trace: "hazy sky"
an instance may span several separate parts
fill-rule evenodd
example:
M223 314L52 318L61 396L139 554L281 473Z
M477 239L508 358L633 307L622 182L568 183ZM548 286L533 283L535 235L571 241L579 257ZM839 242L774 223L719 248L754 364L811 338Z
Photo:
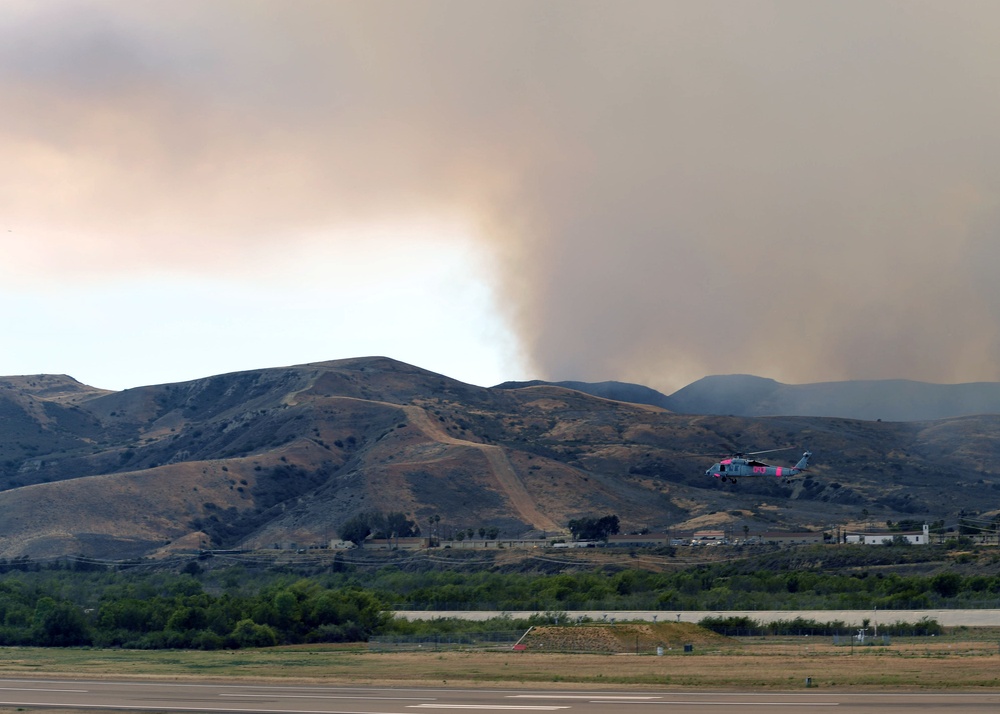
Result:
M381 353L479 385L526 378L636 381L670 392L707 374L751 373L791 383L892 377L941 382L1000 381L1000 3L878 0L428 1L5 0L0 6L0 374L64 372L95 386L121 388L253 368Z

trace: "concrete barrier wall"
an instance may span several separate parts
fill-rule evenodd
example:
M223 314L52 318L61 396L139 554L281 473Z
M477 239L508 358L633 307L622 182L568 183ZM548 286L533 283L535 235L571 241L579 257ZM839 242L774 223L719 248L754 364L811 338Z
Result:
M936 609L932 610L813 610L705 611L568 611L564 613L571 621L581 617L587 617L595 621L660 621L698 622L706 617L746 617L763 623L800 618L819 622L842 621L849 626L860 626L866 618L873 624L889 624L897 622L915 623L924 618L937 621L941 626L1000 627L1000 609L972 610ZM451 618L480 621L505 615L515 619L522 619L545 613L536 611L396 611L394 616L409 620L428 620L440 618Z

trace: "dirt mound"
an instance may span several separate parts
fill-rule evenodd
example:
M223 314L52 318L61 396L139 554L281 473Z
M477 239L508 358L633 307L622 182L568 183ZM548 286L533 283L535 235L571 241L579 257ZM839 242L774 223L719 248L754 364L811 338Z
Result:
M647 653L656 651L657 647L668 649L680 649L685 645L718 647L723 644L733 644L732 640L692 623L672 623L594 624L536 627L520 642L530 651L593 652L626 653Z

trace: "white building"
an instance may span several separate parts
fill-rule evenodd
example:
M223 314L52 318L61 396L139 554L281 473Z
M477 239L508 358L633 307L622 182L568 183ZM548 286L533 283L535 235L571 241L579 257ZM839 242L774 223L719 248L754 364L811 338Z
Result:
M867 545L883 545L891 542L898 536L903 538L912 545L926 545L930 543L929 526L924 523L922 531L894 532L890 531L845 533L845 543L855 543Z

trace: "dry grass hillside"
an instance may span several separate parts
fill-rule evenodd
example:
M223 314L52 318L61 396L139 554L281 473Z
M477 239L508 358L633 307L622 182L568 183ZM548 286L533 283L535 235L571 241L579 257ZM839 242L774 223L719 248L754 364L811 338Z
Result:
M493 527L505 537L558 533L573 518L618 514L624 530L702 525L763 529L825 528L857 519L864 510L874 519L943 518L995 509L1000 501L1000 417L986 416L917 423L895 423L797 417L748 418L673 414L657 407L613 401L549 384L513 389L484 389L385 358L363 358L237 373L115 392L93 389L60 375L0 379L0 558L78 554L110 558L135 557L184 548L307 546L329 542L350 517L367 511L402 512L426 530L437 515L436 532ZM790 446L788 453L772 454L774 463L789 465L803 448L814 450L814 469L793 483L748 480L725 486L703 474L723 445L754 449Z

